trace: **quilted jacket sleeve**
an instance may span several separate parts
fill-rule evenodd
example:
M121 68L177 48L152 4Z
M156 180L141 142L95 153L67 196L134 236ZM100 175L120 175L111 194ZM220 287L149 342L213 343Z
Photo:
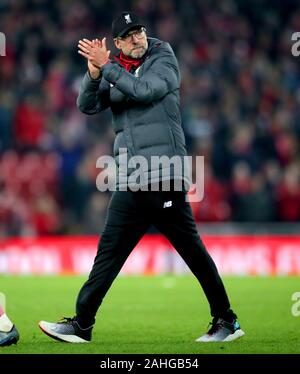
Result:
M94 114L104 110L110 106L110 102L109 98L110 90L109 83L104 81L101 85L101 79L93 80L90 76L88 72L87 72L84 77L80 88L79 95L77 99L77 106L79 110L86 114Z

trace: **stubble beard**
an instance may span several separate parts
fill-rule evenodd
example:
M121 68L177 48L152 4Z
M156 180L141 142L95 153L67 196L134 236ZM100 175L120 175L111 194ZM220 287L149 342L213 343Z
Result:
M129 52L128 55L130 57L135 59L139 59L143 57L147 50L148 46L148 42L146 41L145 45L137 46L135 48L139 47L138 49L134 49Z

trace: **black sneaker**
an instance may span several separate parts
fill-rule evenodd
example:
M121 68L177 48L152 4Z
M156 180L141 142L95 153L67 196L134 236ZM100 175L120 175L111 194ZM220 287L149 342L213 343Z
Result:
M70 318L65 318L65 316L62 320L56 323L52 323L44 321L40 321L39 324L40 329L47 335L54 339L65 342L76 343L87 343L91 341L92 335L92 330L93 326L86 328L81 328L76 320L76 317Z
M10 331L6 332L2 331L0 331L0 346L9 346L12 344L17 344L17 343L19 339L19 334L15 326L13 325Z
M211 323L211 327L207 333L197 339L196 338L196 342L227 342L235 340L241 337L245 334L241 329L239 322L235 319L232 323L228 322L221 318L215 317Z

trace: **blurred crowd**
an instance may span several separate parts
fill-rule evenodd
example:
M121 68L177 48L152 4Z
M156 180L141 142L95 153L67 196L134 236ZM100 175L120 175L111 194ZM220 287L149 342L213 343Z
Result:
M111 155L114 136L110 124L110 111L87 117L78 111L75 104L81 79L86 70L86 63L77 52L77 43L80 38L108 37L111 49L115 52L110 35L111 20L116 13L125 10L133 10L146 20L148 34L170 42L178 58L182 74L181 101L182 118L189 155L203 155L205 159L205 191L204 200L191 206L198 222L259 222L282 221L294 222L300 220L300 78L299 59L291 54L291 34L300 30L300 7L297 0L224 0L220 1L202 0L130 0L126 1L108 0L0 0L0 31L6 35L6 57L0 57L0 237L35 235L101 233L110 194L97 191L95 182L98 172L95 162L100 155Z

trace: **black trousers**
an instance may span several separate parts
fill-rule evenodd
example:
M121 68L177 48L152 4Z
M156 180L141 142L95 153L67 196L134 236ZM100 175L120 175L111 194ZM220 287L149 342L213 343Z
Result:
M95 321L95 315L105 295L121 269L125 261L152 223L160 232L166 236L201 284L210 306L212 316L223 316L230 310L230 304L222 281L215 265L200 238L196 228L190 205L186 200L186 193L181 191L140 191L134 192L130 191L115 191L112 196L108 208L108 212L104 229L98 248L93 267L88 279L79 292L76 305L76 315L79 322L82 326L91 326Z

